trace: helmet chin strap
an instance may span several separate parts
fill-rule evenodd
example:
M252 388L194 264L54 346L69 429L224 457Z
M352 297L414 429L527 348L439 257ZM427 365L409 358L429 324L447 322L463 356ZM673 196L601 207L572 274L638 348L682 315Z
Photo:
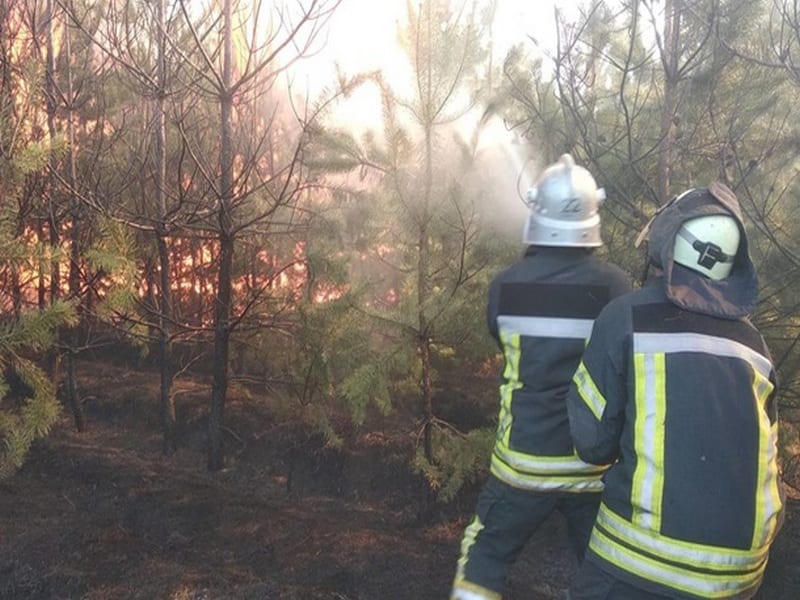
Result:
M698 253L698 257L697 264L707 269L712 269L717 263L733 263L736 257L726 254L718 245L711 242L705 242L700 240L689 231L682 228L678 232L678 236L687 241Z

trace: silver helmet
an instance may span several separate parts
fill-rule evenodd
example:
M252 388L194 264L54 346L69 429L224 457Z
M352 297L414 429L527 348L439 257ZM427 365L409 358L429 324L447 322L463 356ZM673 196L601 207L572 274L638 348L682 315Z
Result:
M563 154L557 162L544 170L533 187L528 191L527 202L530 212L525 224L523 236L523 243L545 246L587 247L601 246L599 207L605 198L604 188L598 188L592 175L585 169L575 164L571 154Z

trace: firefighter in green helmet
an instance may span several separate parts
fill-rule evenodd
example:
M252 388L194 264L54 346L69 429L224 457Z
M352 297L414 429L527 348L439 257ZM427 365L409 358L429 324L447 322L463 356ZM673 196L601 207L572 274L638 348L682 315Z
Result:
M687 190L664 207L650 223L648 253L653 273L641 289L614 300L599 314L567 399L572 436L580 458L592 464L614 464L605 474L602 500L585 559L570 590L570 600L636 600L676 598L751 598L761 584L770 546L780 525L783 507L777 460L777 417L774 368L765 341L747 317L757 302L757 278L749 253L740 207L734 193L720 182L705 188Z

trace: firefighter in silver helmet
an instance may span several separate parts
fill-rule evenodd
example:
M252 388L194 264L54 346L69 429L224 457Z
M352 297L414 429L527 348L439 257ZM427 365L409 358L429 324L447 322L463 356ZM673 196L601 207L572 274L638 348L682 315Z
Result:
M488 289L487 324L503 353L505 362L499 387L500 407L496 437L490 464L490 475L479 497L474 518L464 532L450 600L496 600L502 598L507 571L538 527L557 509L566 517L570 541L578 559L583 555L599 503L601 476L607 467L585 463L577 457L570 436L565 401L568 385L579 361L595 317L609 300L629 290L629 278L620 268L599 259L594 252L601 245L599 209L605 194L591 175L567 154L543 171L528 195L529 214L524 226L523 241L528 245L522 258L495 276Z
M597 247L602 246L599 209L605 198L605 190L597 186L593 177L586 169L576 166L571 154L563 154L558 163L547 168L539 178L536 185L529 190L527 200L530 211L526 221L523 236L524 243L542 246L571 247Z
M757 277L750 257L740 208L734 193L723 184L714 182L707 188L691 189L671 201L655 217L649 229L648 254L654 272L641 289L613 300L596 319L591 336L566 400L572 433L579 456L591 464L613 464L604 477L604 493L586 556L569 593L572 600L709 598L750 599L761 584L771 544L781 523L782 502L777 461L777 415L774 368L765 341L747 317L757 302Z

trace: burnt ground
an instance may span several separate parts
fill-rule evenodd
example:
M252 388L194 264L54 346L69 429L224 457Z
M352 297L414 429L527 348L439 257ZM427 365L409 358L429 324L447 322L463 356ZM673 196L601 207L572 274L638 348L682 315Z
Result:
M231 464L224 472L212 474L205 471L204 420L208 381L184 380L175 384L182 427L180 450L168 458L161 454L155 405L158 375L99 364L84 365L80 382L89 429L77 434L65 417L49 437L35 445L23 470L0 484L0 599L329 600L431 600L447 598L462 531L473 511L476 489L470 489L448 506L430 502L419 479L409 472L401 455L407 451L408 433L376 429L355 433L347 453L325 449L318 439L280 424L262 400L241 390L233 392L226 408ZM506 600L561 599L576 566L568 551L560 517L555 515L536 535L511 573ZM800 597L800 502L791 500L785 527L774 545L765 584L757 597L762 600L795 600Z

